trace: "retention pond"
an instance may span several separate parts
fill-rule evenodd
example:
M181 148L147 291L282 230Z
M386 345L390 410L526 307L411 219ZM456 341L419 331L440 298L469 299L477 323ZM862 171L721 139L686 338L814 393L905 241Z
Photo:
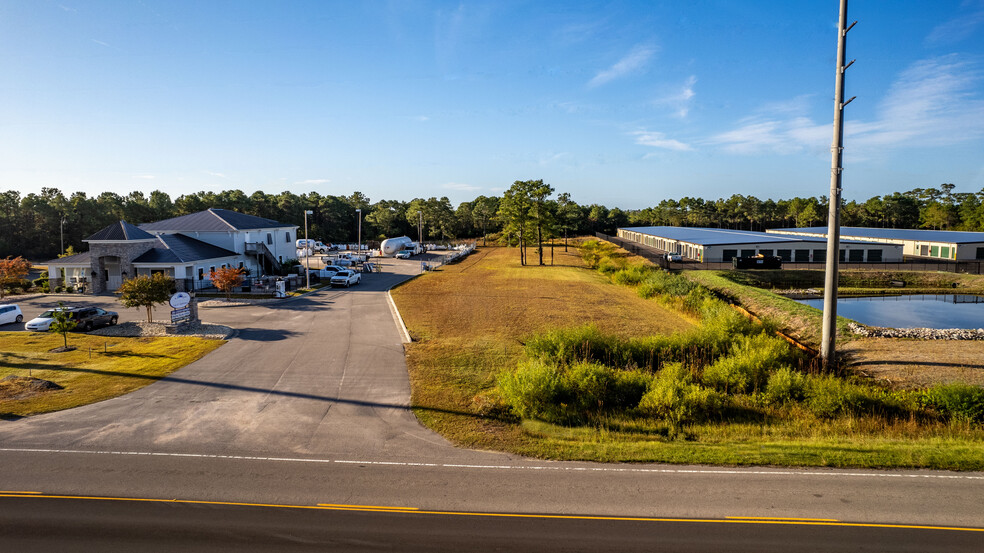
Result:
M973 295L947 294L943 295L913 295L839 298L837 302L837 315L871 326L897 328L921 328L950 329L957 328L974 329L984 327L984 297ZM823 299L805 299L796 301L823 310Z

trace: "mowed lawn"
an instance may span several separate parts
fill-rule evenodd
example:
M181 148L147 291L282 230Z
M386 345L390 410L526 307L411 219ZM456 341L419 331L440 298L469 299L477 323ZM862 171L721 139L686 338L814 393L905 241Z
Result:
M692 327L695 323L680 313L639 297L633 288L612 285L606 276L585 268L575 247L564 253L562 245L554 249L554 266L520 265L518 248L480 248L461 262L424 275L391 291L414 342L406 347L412 388L412 404L420 421L462 446L520 450L531 437L520 426L480 415L487 399L482 395L494 386L497 372L514 367L523 357L522 344L527 337L551 329L595 324L600 330L626 336L643 336L681 331ZM538 261L531 247L530 262ZM543 258L550 263L549 249Z
M155 382L221 346L226 341L187 337L168 337L116 338L72 333L68 334L68 344L77 348L70 352L54 353L50 351L63 345L63 335L55 333L0 332L0 418L20 417L71 408L120 396ZM50 381L63 388L38 392L25 387L27 377ZM12 380L1 380L9 376L18 377Z

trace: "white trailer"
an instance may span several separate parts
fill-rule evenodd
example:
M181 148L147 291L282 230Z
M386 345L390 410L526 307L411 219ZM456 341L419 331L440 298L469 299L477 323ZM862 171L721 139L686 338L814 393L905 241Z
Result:
M383 257L392 257L402 250L415 243L407 236L400 236L402 237L386 239L382 242L380 248L380 252Z

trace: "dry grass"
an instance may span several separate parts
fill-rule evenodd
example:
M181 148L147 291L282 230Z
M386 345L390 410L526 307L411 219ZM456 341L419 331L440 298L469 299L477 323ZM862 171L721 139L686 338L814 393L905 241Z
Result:
M527 337L549 329L594 324L606 332L639 336L674 332L692 327L694 322L680 314L639 297L632 288L613 286L605 276L585 269L575 248L566 253L560 247L554 251L554 266L520 266L517 248L482 248L461 262L421 276L391 292L414 341L406 347L412 387L412 402L421 421L458 443L472 447L502 447L506 443L526 440L521 428L479 416L484 401L482 394L494 386L497 372L514 366L523 357L522 342Z
M935 384L960 382L984 386L984 341L898 339L894 338L864 338L840 344L839 351L849 359L848 369L858 374L895 388L912 389L930 386Z
M0 383L0 397L0 418L26 416L65 409L100 401L128 393L147 385L202 357L226 342L188 337L157 337L125 338L70 334L68 342L76 350L60 353L51 353L52 349L63 345L63 337L56 333L5 332L0 334L3 346L0 356L0 379L9 375L47 380L60 385L64 389L22 395L23 382L11 381Z

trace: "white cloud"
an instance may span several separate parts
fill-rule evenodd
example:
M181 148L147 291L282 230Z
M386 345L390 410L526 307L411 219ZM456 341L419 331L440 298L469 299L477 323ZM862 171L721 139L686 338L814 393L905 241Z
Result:
M325 184L331 182L330 179L306 179L308 180L297 181L292 184L296 185L305 186Z
M203 171L208 175L219 178L226 179L228 178L225 174L206 170L207 171Z
M918 146L942 146L979 139L984 135L984 101L977 92L981 76L980 70L973 64L962 60L955 54L919 61L901 73L878 106L875 120L865 121L850 118L850 106L846 114L845 131L848 147L865 157L894 148ZM804 115L807 110L806 97L799 97L788 102L772 105L739 122L737 128L712 136L704 143L722 146L725 151L741 154L773 153L788 154L806 151L828 151L832 138L832 121L816 122Z
M683 83L679 90L666 96L654 100L653 103L657 105L664 105L670 107L676 117L684 118L688 115L693 99L696 95L694 88L697 81L696 76L692 75Z
M441 186L447 189L470 192L481 190L481 187L478 186L460 183L447 183Z
M151 175L147 174L145 175L133 175L133 178L138 179L142 179L149 180L156 179L156 175Z
M962 15L954 19L939 25L933 28L926 38L926 42L931 44L936 43L955 43L970 37L984 24L984 2L977 2L972 13Z
M637 46L628 54L609 68L598 73L588 84L589 87L596 87L607 83L613 80L633 74L643 69L656 52L656 48L651 46Z
M689 151L693 149L690 145L674 139L667 138L663 133L642 130L629 133L635 137L636 144L675 151Z
M567 152L562 152L558 153L549 153L541 155L537 163L541 166L548 165L564 159L571 155Z
M96 39L91 39L92 41L93 42L102 46L106 47L110 47L111 46L107 43Z

